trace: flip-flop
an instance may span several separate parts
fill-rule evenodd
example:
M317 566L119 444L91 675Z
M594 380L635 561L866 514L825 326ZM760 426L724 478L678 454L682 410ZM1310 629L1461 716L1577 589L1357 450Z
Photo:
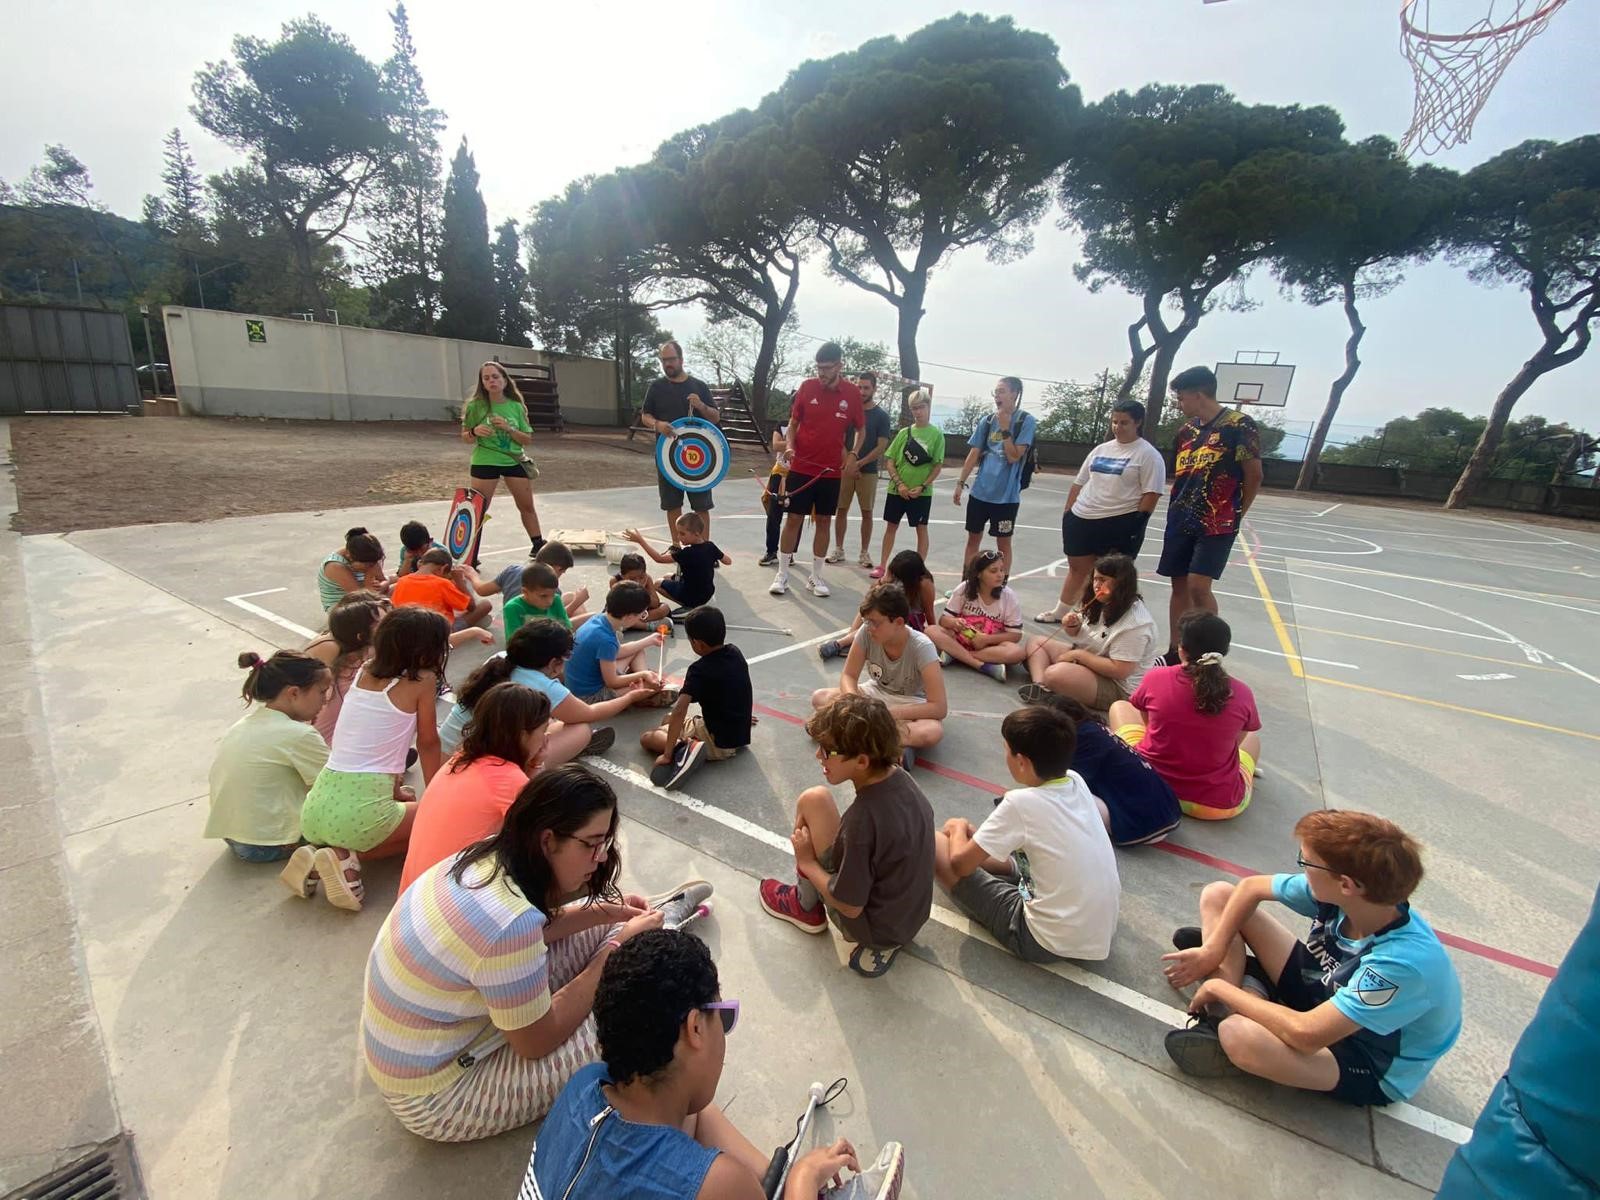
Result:
M887 973L900 953L902 947L893 947L882 949L859 945L850 955L849 966L852 971L866 978L877 978Z

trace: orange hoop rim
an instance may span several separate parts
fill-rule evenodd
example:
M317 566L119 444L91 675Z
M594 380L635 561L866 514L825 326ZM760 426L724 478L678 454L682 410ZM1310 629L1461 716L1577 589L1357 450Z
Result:
M1565 4L1567 0L1547 0L1534 13L1504 26L1479 31L1456 34L1437 34L1419 28L1410 22L1408 14L1419 0L1404 0L1401 10L1401 23L1403 32L1428 42L1439 43L1454 43L1491 38L1511 32L1545 19Z

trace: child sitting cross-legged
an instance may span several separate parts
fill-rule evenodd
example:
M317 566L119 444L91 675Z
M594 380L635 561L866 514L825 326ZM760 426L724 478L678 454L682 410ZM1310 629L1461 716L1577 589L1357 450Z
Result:
M655 580L650 577L645 557L641 554L629 552L619 558L617 574L610 578L610 587L627 580L643 585L650 594L650 607L645 614L650 621L660 621L668 617L674 606L670 601L663 599Z
M657 551L638 529L629 529L625 535L657 563L673 562L678 566L677 574L659 581L658 586L661 593L682 608L695 608L709 603L715 592L715 570L718 565L731 565L733 560L707 539L705 518L699 513L688 513L679 518L675 532L679 544L665 552Z
M1246 1073L1357 1105L1382 1105L1411 1098L1458 1037L1461 1026L1461 992L1455 970L1436 933L1408 901L1424 875L1418 845L1396 825L1371 813L1317 809L1295 824L1300 873L1251 876L1235 882L1212 882L1200 894L1200 926L1179 928L1172 937L1176 952L1165 955L1167 981L1178 989L1199 982L1188 1007L1195 1023L1167 1033L1165 1048L1182 1071L1199 1077ZM1259 906L1272 899L1312 921L1304 942Z
M483 623L492 611L488 599L470 597L457 583L457 577L467 582L464 570L459 576L449 553L440 548L426 550L417 560L415 570L397 580L390 595L396 607L413 605L431 609L461 627Z
M1245 811L1252 799L1253 779L1261 751L1261 721L1250 688L1229 676L1222 664L1231 644L1231 629L1221 617L1204 610L1191 610L1180 619L1178 637L1181 666L1151 668L1130 700L1113 702L1108 721L1115 733L1141 754L1174 790L1186 815L1205 820L1227 820Z
M902 748L902 765L910 771L918 749L929 749L941 740L948 709L945 682L934 645L927 636L907 626L909 606L906 594L898 583L891 582L873 585L860 605L861 627L850 646L838 687L816 690L810 699L814 709L823 709L843 694L860 694L886 703L897 724Z
M519 1196L555 1200L607 1200L647 1196L652 1200L761 1200L770 1159L738 1130L715 1100L729 1042L738 1025L739 1001L722 997L717 970L705 943L684 931L663 929L641 932L613 950L600 974L593 1007L600 1061L579 1068L545 1117ZM843 1167L861 1171L853 1146L842 1139L797 1155L778 1200L891 1200L900 1193L905 1157L899 1143L886 1143L875 1163L841 1184L835 1181Z
M604 612L584 624L576 633L573 651L565 671L566 683L577 697L591 704L608 700L629 689L642 686L653 695L642 701L648 707L670 707L677 699L676 689L665 689L659 674L644 668L649 651L663 644L661 634L652 634L622 646L620 632L643 625L649 604L649 593L639 584L625 581L610 589L607 595Z
M1027 652L1022 640L1022 617L1020 601L1006 583L1008 565L1000 552L991 550L977 553L968 563L961 583L954 589L937 624L928 626L928 635L945 658L941 661L956 660L1004 683L1007 665L1024 661Z
M418 802L399 885L400 892L429 867L498 832L512 803L526 784L544 765L542 758L552 711L547 694L510 681L493 686L476 700L460 746L437 773Z
M1034 703L1053 693L1071 697L1091 708L1105 713L1115 701L1131 698L1149 669L1161 661L1155 621L1139 594L1137 569L1132 557L1118 553L1103 556L1097 562L1077 608L1062 616L1058 633L1028 639L1027 669L1033 682L1018 691L1025 703Z
M209 775L210 809L204 836L223 839L238 859L256 863L278 861L293 854L301 836L301 810L307 794L327 760L328 747L311 723L326 700L333 679L326 665L305 653L283 650L266 659L252 652L239 655L239 667L249 670L241 693L250 710L227 731L218 747Z
M724 614L712 606L704 606L690 611L683 623L697 659L688 669L673 710L663 724L641 735L640 746L657 755L650 780L659 787L671 788L677 786L704 761L722 761L734 757L741 748L749 745L753 714L753 693L748 667L739 648L727 643ZM698 701L701 713L690 718L687 710Z
M919 552L905 549L890 559L884 581L888 583L899 583L909 601L905 623L911 629L925 634L929 618L938 610L933 576ZM859 611L846 634L839 639L822 641L817 648L819 657L824 661L848 654L863 621Z
M569 547L558 541L545 541L541 545L532 562L545 566L554 572L559 589L561 576L574 567L575 559ZM494 590L502 593L508 602L524 588L522 565L511 564L499 571L492 584L486 584L478 591L485 596ZM573 628L582 623L579 618L589 596L588 589L581 587L559 594L563 612Z
M827 785L853 784L856 797L841 817L828 785L810 787L799 795L792 837L798 880L794 886L769 877L760 883L759 897L764 911L809 933L823 933L830 919L853 946L849 961L851 969L868 978L888 972L903 945L912 941L932 912L934 832L932 807L909 774L902 769L898 729L888 707L879 700L847 693L812 715L805 730L817 743L816 753Z
M520 591L506 599L503 609L504 630L507 641L527 622L539 618L552 619L569 629L574 626L565 609L559 589L559 578L553 569L544 564L535 562L520 568L518 582Z
M1051 693L1038 702L1065 714L1076 726L1077 743L1072 762L1072 772L1082 779L1096 800L1113 845L1121 847L1159 843L1178 827L1183 817L1177 797L1149 762L1108 729L1103 718L1076 699Z
M453 753L463 740L477 701L496 685L509 681L539 691L549 699L552 716L541 758L547 767L564 763L580 755L602 753L615 742L615 729L598 725L653 694L639 686L605 701L589 703L575 697L561 676L574 644L573 632L550 618L537 618L522 626L509 640L506 650L489 658L463 684L459 696L439 731L444 753Z
M1118 918L1120 884L1114 852L1093 795L1071 768L1077 735L1070 718L1042 704L1012 711L1001 722L1008 770L1018 786L997 799L995 808L976 831L966 819L953 817L936 837L936 875L960 909L984 927L1010 952L1031 963L1068 958L1093 961L1108 958Z

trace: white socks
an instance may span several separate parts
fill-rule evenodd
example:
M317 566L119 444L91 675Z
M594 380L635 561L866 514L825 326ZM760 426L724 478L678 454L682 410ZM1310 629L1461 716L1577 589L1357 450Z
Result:
M825 561L823 557L813 556L812 578L819 579L822 577Z

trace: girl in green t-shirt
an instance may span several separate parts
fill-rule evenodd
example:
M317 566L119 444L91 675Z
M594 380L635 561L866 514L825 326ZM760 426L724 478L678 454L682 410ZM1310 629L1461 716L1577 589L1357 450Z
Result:
M931 397L927 389L918 389L907 402L914 424L899 430L884 453L883 460L889 481L883 514L885 527L879 563L869 574L874 580L883 578L891 556L900 521L905 518L916 532L918 553L925 561L929 548L928 524L930 517L933 484L943 468L945 451L943 431L931 424Z
M480 367L478 386L463 407L461 439L475 446L470 460L470 486L486 496L485 508L495 493L499 479L505 480L531 542L530 557L545 544L533 499L532 482L523 463L525 449L533 440L524 400L499 363L490 361Z

